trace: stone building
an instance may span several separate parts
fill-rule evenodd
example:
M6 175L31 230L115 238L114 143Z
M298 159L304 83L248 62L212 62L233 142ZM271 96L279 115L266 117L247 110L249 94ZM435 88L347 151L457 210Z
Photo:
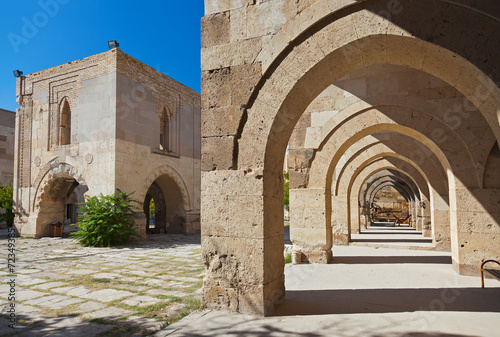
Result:
M483 259L500 259L500 59L500 3L495 1L435 0L377 0L369 1L293 0L247 1L205 0L205 15L202 21L202 248L207 273L204 282L204 299L207 307L264 315L269 314L285 297L283 249L283 163L288 145L290 178L290 234L295 250L306 262L327 263L335 258L335 245L345 245L367 220L374 192L391 185L408 200L408 211L415 219L414 224L432 239L437 249L451 249L453 266L459 274L476 275Z
M140 233L190 233L199 230L200 188L200 95L194 91L115 48L109 51L21 77L17 81L17 101L21 107L16 114L16 164L14 178L14 198L16 213L15 226L21 234L38 237L50 235L50 224L56 221L64 222L68 231L77 220L77 204L82 201L84 195L114 194L119 189L141 202L144 212L137 222Z
M15 123L15 112L3 109L0 109L0 185L3 186L9 183L13 183L14 163L14 145Z

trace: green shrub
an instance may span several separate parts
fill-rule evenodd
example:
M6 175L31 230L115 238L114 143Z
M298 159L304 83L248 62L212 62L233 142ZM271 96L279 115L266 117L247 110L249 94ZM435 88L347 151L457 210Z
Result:
M126 194L118 190L118 195L101 195L88 198L85 202L79 205L78 218L79 221L78 226L79 230L71 235L75 237L77 241L84 246L99 247L111 246L123 244L131 240L133 236L140 236L136 233L134 220L137 207L131 204L138 202L137 201Z
M0 207L5 209L6 213L0 213L0 222L6 222L8 226L13 224L14 217L13 208L13 190L12 186L9 182L6 186L0 186Z
M292 261L292 257L291 253L290 253L286 255L285 260L285 264L291 263Z

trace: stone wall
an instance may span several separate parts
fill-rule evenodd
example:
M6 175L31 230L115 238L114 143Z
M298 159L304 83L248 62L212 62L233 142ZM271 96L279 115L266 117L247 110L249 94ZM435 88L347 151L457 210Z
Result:
M13 182L14 162L14 151L15 117L15 112L10 111L2 109L0 109L0 185L5 185Z

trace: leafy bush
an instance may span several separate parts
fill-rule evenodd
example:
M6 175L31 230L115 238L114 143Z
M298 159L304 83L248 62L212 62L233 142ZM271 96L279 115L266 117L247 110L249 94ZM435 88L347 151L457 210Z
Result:
M13 224L14 217L13 208L13 190L12 186L9 182L6 186L0 186L0 207L5 209L7 211L4 213L0 213L0 222L6 222L8 226Z
M136 215L135 209L138 207L131 205L137 201L126 194L118 190L118 195L101 195L88 198L85 202L79 205L78 224L79 231L71 234L83 246L100 247L119 245L127 242L131 240L133 236L140 236L136 233L134 219Z

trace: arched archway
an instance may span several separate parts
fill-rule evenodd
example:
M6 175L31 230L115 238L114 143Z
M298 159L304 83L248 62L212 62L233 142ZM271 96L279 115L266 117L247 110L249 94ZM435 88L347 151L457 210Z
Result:
M473 17L482 22L487 22L492 34L498 31L498 22L477 11L450 3L425 1L421 3L403 1L404 9L398 16L389 19L377 14L386 4L382 1L333 3L325 1L317 1L325 7L311 6L310 15L301 14L289 20L290 24L265 41L271 41L260 49L255 59L263 61L251 63L255 68L256 85L250 89L250 97L244 99L236 109L223 111L240 111L232 133L222 136L216 133L204 133L205 168L202 195L204 215L203 258L208 271L205 280L205 302L211 308L223 308L266 315L284 296L282 249L283 244L282 169L286 148L295 125L308 106L330 84L350 73L374 64L391 64L419 69L445 82L469 99L487 121L487 130L500 139L500 129L498 111L500 92L493 80L498 80L498 70L494 65L492 78L487 77L493 67L481 63L475 54L495 59L492 50L476 50L478 34L465 37L451 33L437 23L435 13L444 12L452 26L474 30L473 23L463 22L462 17ZM497 224L500 219L486 199L497 192L481 190L481 179L470 156L464 155L461 161L454 157L458 150L444 151L441 143L431 147L431 137L427 137L429 146L439 158L446 171L450 191L453 261L455 268L462 273L470 273L480 257L490 254L498 257L498 252L486 247L479 254L473 253L471 242L479 242L487 235L480 231L468 235L463 229L466 219L473 218L480 223L488 216L459 210L457 206L472 202L478 210L486 208ZM205 108L216 116L215 110L225 106L226 101L239 98L237 88L229 95L223 86L225 73L230 79L239 68L255 60L246 54L224 58L224 53L246 50L241 44L213 51L214 63L208 57L204 62L206 84L219 88L215 103ZM324 188L324 177L321 177L322 188L304 195L312 210L309 220L325 222L325 201L330 197ZM311 237L326 237L327 227L310 230ZM366 121L367 127L377 128L375 119ZM207 209L214 201L222 206L216 210ZM403 132L415 135L416 131L410 125ZM221 69L223 62L229 62L230 69ZM448 142L452 149L460 142ZM322 244L326 250L330 243L323 240ZM218 119L223 123L227 112ZM431 16L426 8L434 8Z
M144 201L144 212L146 216L146 234L179 234L188 232L187 223L187 217L186 210L184 206L183 197L178 185L170 176L165 174L158 177L151 185L148 189Z
M75 167L67 163L60 163L57 159L44 166L44 172L34 181L37 186L33 205L32 216L36 218L35 231L33 231L37 237L47 236L51 236L51 224L57 222L63 223L65 229L64 232L76 231L77 218L78 212L78 203L84 202L84 195L88 190L87 182Z
M146 233L169 233L173 234L178 233L182 233L189 234L199 230L199 214L190 212L193 208L191 204L192 200L187 187L180 174L172 167L165 164L154 169L144 181L143 186L138 192L137 199L144 202L144 211L146 218L146 222L144 225L146 228ZM150 222L149 207L152 199L155 204L156 224L151 228L149 228Z

